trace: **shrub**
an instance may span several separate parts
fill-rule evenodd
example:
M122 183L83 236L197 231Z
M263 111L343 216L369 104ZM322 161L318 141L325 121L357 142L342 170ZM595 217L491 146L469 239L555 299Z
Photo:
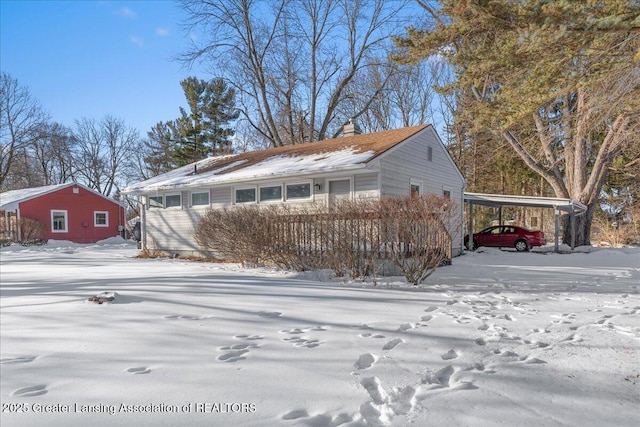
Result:
M194 237L199 245L232 261L255 265L266 264L300 271L315 268L330 268L339 276L364 277L377 275L384 261L390 262L397 266L408 282L417 285L450 257L451 238L446 227L452 215L452 205L448 199L432 196L413 197L399 197L376 200L340 201L328 208L324 205L307 205L295 208L285 205L272 205L263 207L254 205L207 211L195 228Z
M46 233L46 226L40 221L36 219L27 217L22 217L20 220L21 238L21 242L40 241L45 241Z

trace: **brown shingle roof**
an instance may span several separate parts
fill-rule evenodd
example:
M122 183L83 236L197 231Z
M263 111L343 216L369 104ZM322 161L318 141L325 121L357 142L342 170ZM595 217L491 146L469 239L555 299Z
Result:
M204 167L198 166L197 174L218 170L215 175L221 175L252 166L272 157L279 156L293 157L314 155L334 152L349 148L353 148L355 153L373 152L375 154L366 161L369 162L396 145L429 126L428 124L373 133L356 135L303 144L285 146L221 157L216 159L212 162L207 162Z

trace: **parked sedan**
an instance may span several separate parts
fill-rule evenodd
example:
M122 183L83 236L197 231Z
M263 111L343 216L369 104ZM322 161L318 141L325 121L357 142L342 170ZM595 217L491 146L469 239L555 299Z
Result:
M546 241L543 232L539 231L533 231L522 227L514 226L502 225L489 227L473 235L473 247L476 248L481 246L494 247L513 247L518 251L527 251L532 247L545 245ZM465 247L468 249L468 234L464 238Z

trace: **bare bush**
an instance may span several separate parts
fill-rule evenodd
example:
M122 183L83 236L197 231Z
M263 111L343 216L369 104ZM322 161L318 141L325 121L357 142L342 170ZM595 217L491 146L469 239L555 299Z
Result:
M194 237L199 245L230 260L247 264L267 264L300 271L317 268L330 268L340 277L348 275L352 278L374 276L380 273L383 263L390 262L397 266L408 282L417 285L427 277L440 265L451 258L451 237L446 227L452 215L452 205L448 199L434 196L403 197L374 200L340 201L329 206L321 205L294 208L285 205L257 206L241 206L229 209L211 210L204 215L196 227Z
M25 242L36 241L40 241L46 239L46 228L44 224L40 221L36 219L27 217L20 218L21 241L27 241Z

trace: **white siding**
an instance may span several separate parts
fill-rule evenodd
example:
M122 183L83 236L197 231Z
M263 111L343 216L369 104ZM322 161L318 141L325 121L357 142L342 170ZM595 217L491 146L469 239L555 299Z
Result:
M376 173L372 173L362 174L355 175L354 185L355 197L356 199L363 198L378 198L380 194L379 187L378 189L379 181L379 175L376 171Z
M211 189L210 199L212 208L219 208L229 207L232 203L232 187L215 187Z
M155 208L146 210L146 243L148 249L159 249L167 252L182 251L196 251L200 249L195 242L193 237L193 233L195 226L204 210L173 208L164 209L158 208Z
M433 128L429 127L398 146L380 159L381 175L381 191L383 195L409 195L411 179L422 183L421 194L433 194L442 196L444 190L450 191L451 200L456 203L459 216L451 222L456 225L456 229L451 229L454 253L462 248L462 238L460 228L462 220L462 210L461 201L464 182L460 173L443 145L439 140ZM432 148L432 160L428 161L428 147Z

